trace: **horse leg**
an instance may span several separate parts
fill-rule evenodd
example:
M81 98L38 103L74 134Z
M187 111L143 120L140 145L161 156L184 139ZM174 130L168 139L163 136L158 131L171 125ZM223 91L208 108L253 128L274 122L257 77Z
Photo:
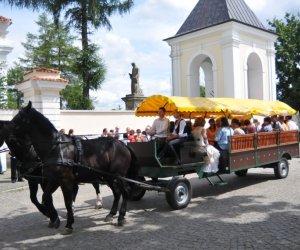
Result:
M37 198L38 186L38 182L36 180L28 179L28 183L30 192L30 197L31 201L37 208L41 213L47 217L49 217L47 213L47 209L45 205L40 203L39 202Z
M68 182L61 185L61 187L64 198L65 206L67 210L67 224L66 224L64 232L62 234L66 235L67 234L71 234L73 230L72 224L74 223L74 215L72 207L72 203L74 182Z
M96 200L95 209L101 209L103 207L102 204L102 199L100 193L100 184L98 183L92 183L93 186L96 192Z
M79 188L78 183L74 183L73 187L72 200L72 208L74 214L75 211L75 202L78 192Z
M109 214L106 217L104 221L107 222L111 222L113 220L113 216L117 214L117 211L119 202L121 195L120 189L119 189L117 184L117 180L115 180L111 183L108 183L108 184L111 189L113 193L114 199L112 207Z
M123 226L126 221L125 218L126 213L127 209L127 203L129 195L129 188L128 183L125 182L121 180L119 180L119 185L122 196L122 201L121 206L119 212L118 221L117 225L119 226Z
M48 181L47 184L45 191L42 198L45 205L48 211L47 213L50 219L50 221L48 225L49 228L58 228L60 225L60 220L58 216L58 214L53 204L52 194L56 191L59 186L58 184L54 182Z

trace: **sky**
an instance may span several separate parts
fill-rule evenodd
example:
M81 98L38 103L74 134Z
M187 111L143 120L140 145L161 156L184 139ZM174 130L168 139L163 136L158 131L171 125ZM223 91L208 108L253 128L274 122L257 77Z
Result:
M128 73L132 71L131 63L134 61L140 70L140 85L145 96L156 94L171 95L171 68L170 47L163 39L173 36L178 30L194 7L199 0L134 0L135 4L130 13L123 16L116 15L111 17L112 30L108 31L104 29L97 30L90 41L100 46L100 55L104 60L107 70L106 78L102 85L101 89L91 94L96 100L96 109L100 110L125 109L125 103L120 99L131 93L131 85ZM9 28L6 40L14 48L7 58L8 65L12 66L14 61L19 57L23 55L23 47L20 42L26 42L26 33L37 33L37 27L36 23L39 13L26 9L20 9L12 8L1 1L0 4L0 15L7 17L12 19L12 24ZM300 10L300 0L286 0L282 1L274 0L244 0L254 12L263 24L268 28L267 21L275 18L283 19L286 12L297 14Z

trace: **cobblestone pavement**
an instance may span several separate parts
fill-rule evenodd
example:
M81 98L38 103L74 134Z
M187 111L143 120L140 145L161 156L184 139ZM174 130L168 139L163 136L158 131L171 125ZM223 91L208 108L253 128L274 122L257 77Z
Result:
M229 185L218 187L209 186L206 180L199 180L194 174L188 177L192 184L193 198L188 207L182 210L173 211L168 205L164 193L147 192L143 199L137 202L132 202L128 205L127 224L123 227L119 227L103 222L112 203L112 194L106 186L102 186L104 208L100 210L94 210L95 195L93 187L88 184L80 185L79 193L76 204L74 231L72 235L65 236L60 234L64 228L66 212L60 189L54 195L54 201L62 221L61 229L48 229L47 221L30 202L28 188L21 182L19 189L15 189L16 185L11 183L7 173L0 176L0 249L148 249L267 249L300 249L300 193L300 159L293 159L291 162L289 175L286 179L276 180L271 169L251 169L246 177L238 177L233 174L223 176Z

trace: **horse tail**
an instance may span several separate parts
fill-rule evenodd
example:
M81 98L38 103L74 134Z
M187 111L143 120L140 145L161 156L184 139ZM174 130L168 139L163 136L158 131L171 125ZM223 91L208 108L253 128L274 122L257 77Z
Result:
M131 162L128 170L127 173L126 177L132 179L137 180L139 176L139 164L137 164L137 159L135 154L133 150L128 146L127 147L128 151L129 150L131 157Z

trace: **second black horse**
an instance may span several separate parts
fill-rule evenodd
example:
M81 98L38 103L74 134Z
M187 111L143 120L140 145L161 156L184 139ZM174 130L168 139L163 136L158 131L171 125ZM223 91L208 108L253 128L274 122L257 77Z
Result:
M67 211L67 221L65 233L71 233L73 228L74 218L72 207L72 192L74 183L78 181L80 182L105 181L112 191L114 196L113 205L108 215L106 216L105 221L112 221L117 212L119 202L122 195L122 202L119 210L118 223L119 226L124 225L130 189L130 184L122 177L127 177L133 179L138 179L138 168L135 155L126 145L119 141L110 137L106 137L88 140L80 140L81 148L80 152L77 152L77 148L69 136L59 134L57 130L49 120L39 112L33 108L30 101L27 106L19 111L19 113L12 119L13 127L11 132L21 138L25 135L28 136L34 148L38 155L44 163L44 174L49 180L43 196L49 215L51 222L55 221L58 216L56 210L51 204L51 194L60 186L62 190Z

